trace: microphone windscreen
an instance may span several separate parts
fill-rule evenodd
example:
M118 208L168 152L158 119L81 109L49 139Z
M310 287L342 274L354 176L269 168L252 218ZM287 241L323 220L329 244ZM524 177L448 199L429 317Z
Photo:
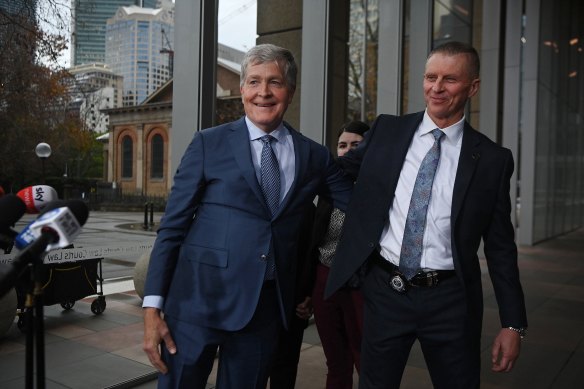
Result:
M49 186L45 185L38 185L24 188L17 193L17 196L21 198L26 205L26 212L28 213L35 214L40 212L51 202L58 199L57 193L55 189Z
M26 211L26 206L24 202L17 196L13 194L9 194L0 198L0 230L8 229L12 226L23 216Z
M89 214L89 210L86 204L81 200L57 200L49 203L42 211L39 217L44 214L52 210L59 208L65 207L69 208L77 220L79 225L83 226L86 222L88 218Z

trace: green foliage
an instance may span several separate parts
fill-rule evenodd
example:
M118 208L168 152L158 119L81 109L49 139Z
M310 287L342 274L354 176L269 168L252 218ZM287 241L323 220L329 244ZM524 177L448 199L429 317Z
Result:
M54 56L63 49L63 41L57 36L52 36L39 31L36 25L10 15L0 14L0 37L5 44L3 51L10 54L0 56L0 184L8 191L16 191L28 185L39 184L44 181L42 163L34 152L37 143L46 142L52 147L52 154L44 163L46 177L62 177L70 163L75 167L74 174L79 177L88 174L99 178L102 164L102 145L95 141L95 134L84 130L78 117L68 111L69 95L67 87L72 77L67 71L49 67L38 61L39 55Z

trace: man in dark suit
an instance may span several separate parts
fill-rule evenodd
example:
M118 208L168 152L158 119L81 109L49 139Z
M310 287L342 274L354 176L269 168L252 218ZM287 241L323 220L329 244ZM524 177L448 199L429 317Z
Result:
M426 111L400 117L380 115L359 148L341 159L345 171L358 178L345 221L344 230L327 286L328 295L344 285L351 276L366 263L369 270L363 280L362 288L365 300L360 388L398 388L411 347L416 339L420 342L434 386L438 388L478 388L480 384L480 344L483 309L481 275L477 252L482 238L489 272L498 302L501 327L492 347L492 371L510 371L519 355L520 341L527 325L524 297L520 283L513 226L511 222L510 180L513 170L513 159L510 151L499 146L472 128L465 120L464 105L479 89L479 59L474 47L451 41L434 49L427 59L423 83Z
M303 217L316 195L324 196L346 209L353 182L343 174L326 148L303 136L283 122L283 116L294 95L296 80L296 64L290 51L273 45L259 45L249 51L242 61L241 90L245 116L237 121L201 131L195 135L181 161L152 253L145 285L144 314L144 349L153 365L160 370L159 388L205 388L218 349L220 354L216 388L265 388L270 364L282 325L286 326L295 308L294 293L296 277L297 244Z

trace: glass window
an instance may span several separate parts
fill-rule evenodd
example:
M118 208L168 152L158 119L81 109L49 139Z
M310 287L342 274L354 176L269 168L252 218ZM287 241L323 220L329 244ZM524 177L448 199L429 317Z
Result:
M471 44L472 22L472 0L442 0L438 1L434 1L434 15L433 38L433 48L441 44L450 41L459 41Z
M163 178L163 169L164 147L163 137L159 134L157 134L152 137L151 148L151 178Z
M378 0L351 0L350 7L349 37L348 48L348 83L347 120L361 120L365 122L371 122L376 118L377 92L377 78L378 28L379 15L378 10Z
M124 136L122 140L122 178L132 178L133 174L133 142L130 136Z

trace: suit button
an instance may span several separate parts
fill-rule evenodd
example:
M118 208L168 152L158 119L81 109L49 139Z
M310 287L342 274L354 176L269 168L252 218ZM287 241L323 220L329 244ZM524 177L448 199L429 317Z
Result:
M263 254L260 256L261 261L262 260L263 261L267 260L267 255Z
M369 248L372 248L376 245L372 242L369 242L368 244Z

